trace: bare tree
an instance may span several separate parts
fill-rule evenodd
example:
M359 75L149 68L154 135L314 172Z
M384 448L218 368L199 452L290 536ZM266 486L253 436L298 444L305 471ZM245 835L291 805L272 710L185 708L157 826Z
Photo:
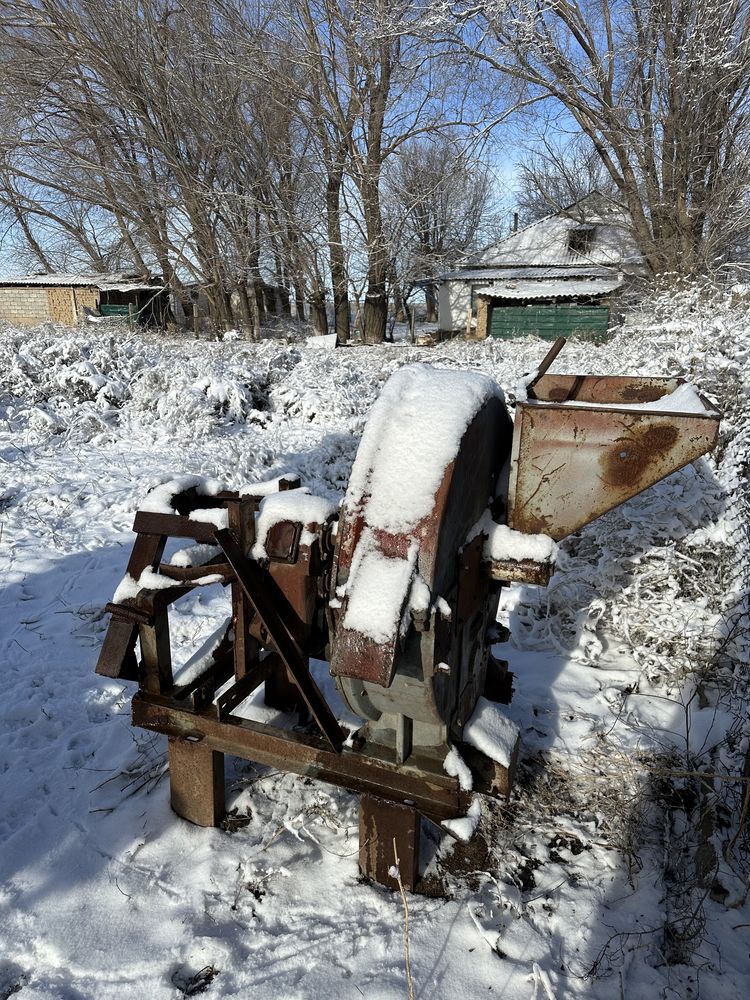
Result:
M526 154L517 165L516 186L516 204L524 224L529 224L548 215L556 213L576 202L595 190L616 199L620 193L592 144L582 134L553 138L546 133Z
M701 269L727 244L727 230L748 224L734 209L745 187L750 116L750 6L746 0L628 0L556 0L552 2L498 0L483 4L450 4L454 40L488 66L527 85L530 93L556 101L592 144L629 211L635 238L652 272L692 273ZM442 7L431 19L434 32L447 20Z
M383 339L390 281L412 280L417 267L432 267L448 248L438 215L417 219L427 192L410 191L399 225L411 243L397 263L384 198L388 164L418 137L430 137L465 118L467 88L452 54L438 51L423 34L424 6L407 0L195 0L189 5L159 0L114 5L104 0L0 0L0 62L0 119L9 125L0 136L0 209L5 226L12 225L19 245L46 270L74 260L96 268L129 267L145 275L158 273L177 290L196 281L208 297L216 326L239 325L259 337L264 272L294 295L299 317L309 307L316 330L327 328L326 292L332 287L338 339L349 335L349 293L364 272L366 288L362 313L365 341ZM470 133L453 135L457 147Z
M476 249L488 222L492 181L488 167L470 156L461 137L446 132L431 139L419 139L404 145L394 159L386 178L386 199L393 250L394 270L402 293L419 281L423 281L428 322L437 322L436 286L427 279L436 277L469 250Z

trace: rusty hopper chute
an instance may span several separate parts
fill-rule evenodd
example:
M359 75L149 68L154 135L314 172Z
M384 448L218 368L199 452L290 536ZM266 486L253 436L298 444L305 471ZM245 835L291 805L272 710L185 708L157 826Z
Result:
M687 388L682 380L644 377L545 375L534 385L534 398L517 403L508 494L507 524L519 531L561 539L714 448L717 440L719 416L707 401Z
M482 374L417 366L400 370L386 385L368 420L340 514L289 477L238 494L190 477L160 490L135 517L136 539L123 583L108 610L112 616L96 670L103 675L139 682L133 705L134 724L168 735L172 808L198 825L217 825L224 814L223 758L227 753L348 787L360 793L360 867L365 874L391 887L394 842L405 886L418 886L420 816L437 822L465 815L470 801L454 770L444 768L449 750L456 746L472 773L473 791L498 796L509 794L519 744L513 736L504 758L488 756L472 734L478 714L504 723L497 704L511 700L511 676L490 650L500 588L512 579L544 584L552 569L537 535L561 538L714 447L720 416L677 379L546 375L558 343L529 386L529 399L518 403L512 427L500 389ZM173 671L169 641L168 607L183 594L217 580L231 589L232 617L178 672ZM347 735L309 669L311 657L328 659L340 691L363 725ZM301 727L251 720L239 707L262 686L265 705L296 714ZM169 538L187 539L181 560L163 561Z

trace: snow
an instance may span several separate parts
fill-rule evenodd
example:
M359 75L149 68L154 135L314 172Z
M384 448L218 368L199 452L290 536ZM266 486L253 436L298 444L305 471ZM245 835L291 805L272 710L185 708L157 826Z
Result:
M356 456L344 502L347 518L362 516L366 525L357 543L344 592L348 598L343 626L382 644L396 637L410 590L415 610L426 610L430 602L427 584L412 586L418 548L415 531L432 510L436 494L449 463L455 458L462 436L481 406L492 397L502 398L502 391L489 377L473 372L459 372L418 364L401 368L387 381L372 408ZM394 558L382 552L378 532L404 534L411 540L408 558Z
M291 481L296 477L287 474L264 481L246 484L240 487L239 492L241 496L262 497L277 493L282 489L282 485Z
M172 478L153 487L148 493L140 505L141 510L150 512L171 514L175 513L172 503L173 497L191 488L199 495L214 496L226 487L220 481L194 475L184 475Z
M323 497L313 496L307 488L299 489L267 494L261 501L255 527L256 531L256 540L252 552L253 558L260 560L267 558L265 544L269 531L277 524L285 521L300 522L303 526L303 531L299 541L303 544L311 544L315 537L311 531L307 530L306 526L315 524L323 526L336 511L336 505Z
M517 267L528 266L547 267L551 265L564 267L579 263L583 274L590 265L620 265L625 262L639 263L642 259L629 233L628 218L621 207L604 199L595 191L577 203L575 213L560 212L541 219L509 235L472 258L471 263L474 268L484 264L490 267L502 265ZM595 226L593 243L583 256L569 249L570 230L580 225L584 217L586 224Z
M209 524L218 529L226 529L228 526L228 512L226 508L222 507L214 508L203 508L192 511L188 514L188 519L196 522Z
M623 284L622 277L615 277L608 280L602 279L589 280L581 278L571 278L556 280L507 280L502 275L499 277L487 278L487 285L475 283L474 290L480 293L486 291L490 294L511 300L550 299L572 297L594 297L610 294ZM485 276L478 272L481 281Z
M461 790L467 792L472 790L473 782L471 771L461 757L458 750L452 746L443 763L443 768L448 775L454 777L458 778Z
M412 581L408 602L410 610L417 612L425 612L429 609L431 600L431 592L426 582L422 576L417 573Z
M331 349L336 347L337 341L337 334L331 334L319 335L306 338L305 344L307 348L326 349Z
M412 531L432 509L436 492L449 462L455 457L461 438L478 410L491 397L502 397L501 389L490 379L476 372L458 372L420 364L402 368L389 379L372 409L357 453L344 503L352 510L364 506L369 527L396 533Z
M514 561L531 560L542 563L554 562L557 551L557 545L550 537L542 534L526 534L510 528L506 525L498 524L493 524L489 529L487 541L484 548L485 555L493 560L510 560Z
M515 392L516 403L521 403L527 401L528 397L528 388L537 378L539 374L538 367L532 371L525 374L516 382Z
M518 727L503 711L496 703L480 696L472 715L464 728L462 737L465 742L479 750L502 766L509 769L515 747L520 735Z
M558 549L553 539L543 534L527 534L493 521L489 510L487 510L469 532L466 541L471 541L477 534L484 533L487 537L482 551L486 559L501 561L509 560L514 561L530 560L542 563L550 563L554 562Z
M343 621L344 628L358 632L378 643L387 643L395 636L401 619L405 595L408 591L416 563L416 545L412 545L406 558L393 558L385 556L377 547L373 533L370 528L365 528L356 550L346 588L348 601Z
M112 598L113 603L120 603L127 599L134 599L141 589L151 590L166 589L174 585L175 581L167 577L160 575L148 567L141 572L137 582L130 574L126 574L116 589Z
M465 816L449 820L442 821L441 825L460 841L467 842L472 838L479 824L481 817L481 802L478 796L474 796Z
M169 560L169 565L176 567L186 568L198 566L220 555L221 551L220 547L204 543L197 543L178 550L172 554Z
M94 287L102 290L123 291L149 290L156 292L161 290L162 286L146 283L136 277L130 278L126 275L120 274L82 273L74 272L70 273L59 273L26 275L0 278L0 286L28 286L51 287L61 286L84 287Z
M218 970L205 997L405 997L401 896L359 882L357 797L334 787L227 757L228 805L246 825L232 832L189 826L170 811L165 738L129 727L132 686L93 673L107 621L100 611L126 570L134 515L154 482L191 472L239 485L294 473L314 493L337 504L343 493L368 411L390 373L415 361L480 372L500 383L511 397L521 374L536 368L547 346L535 338L483 344L445 343L421 350L406 343L325 352L279 341L210 343L144 335L110 342L100 324L81 333L50 326L37 330L0 329L0 413L0 678L0 996L167 1000L206 966ZM573 1000L702 995L729 1000L747 994L748 853L742 836L728 853L742 807L741 775L747 739L747 605L750 559L747 474L750 436L750 309L696 289L649 300L609 342L596 346L571 338L564 351L569 372L662 374L689 379L723 411L720 449L561 542L550 587L514 586L502 592L501 620L513 629L513 641L494 648L516 674L514 702L504 710L521 731L520 779L509 806L485 799L468 861L454 839L424 835L439 896L409 898L410 949L416 996L565 997ZM176 673L225 622L230 612L226 589L214 584L181 598L170 617L170 636ZM675 806L692 788L678 773L693 769L714 778L716 882L698 887L690 845L694 827ZM696 914L687 962L668 961L663 944L678 939L684 913ZM315 676L340 719L354 726L323 663L313 664ZM229 406L200 387L207 376L233 389ZM259 693L242 714L275 719Z
M227 616L213 633L209 635L199 648L174 674L175 684L186 685L201 676L213 661L213 655L218 647L232 622L231 616Z
M442 597L438 597L433 606L438 613L444 618L450 620L452 613L449 603Z
M689 383L684 383L672 392L658 399L647 404L640 405L650 411L664 411L678 413L702 413L711 412L705 405L694 386Z

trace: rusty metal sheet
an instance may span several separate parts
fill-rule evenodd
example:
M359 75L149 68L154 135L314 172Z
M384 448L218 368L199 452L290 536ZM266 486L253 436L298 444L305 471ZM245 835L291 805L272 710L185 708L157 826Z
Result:
M363 875L393 890L399 890L398 880L389 874L394 866L398 867L402 883L410 892L415 889L419 875L421 818L416 809L410 805L391 802L370 794L362 794L360 801L359 826L359 867Z
M652 402L676 390L683 380L673 377L651 377L545 374L534 385L534 398L539 401L558 402L573 401L590 403L613 404L638 404Z
M265 548L269 559L284 563L295 563L297 559L301 534L303 526L300 522L290 521L282 521L275 524L269 529L265 543Z
M533 534L545 534L559 540L714 448L718 435L719 415L714 413L671 413L664 411L613 409L528 401L517 406L509 488L508 525L514 529ZM590 396L605 391L592 383L587 391ZM639 392L646 391L639 383L659 380L630 380ZM621 397L627 386L621 380L617 387Z

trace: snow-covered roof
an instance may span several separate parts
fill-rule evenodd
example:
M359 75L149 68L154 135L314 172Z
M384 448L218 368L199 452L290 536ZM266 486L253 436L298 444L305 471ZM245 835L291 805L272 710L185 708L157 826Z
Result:
M63 287L94 287L101 290L112 291L156 290L161 286L148 283L143 280L140 275L131 275L120 273L103 274L99 273L57 273L26 275L0 278L0 287L6 286Z
M514 267L466 267L440 276L440 280L502 280L506 281L528 279L540 280L551 279L590 278L607 278L613 275L613 268L596 264L588 265L584 262L581 266Z
M580 201L515 232L466 261L467 266L554 266L605 265L616 266L625 262L638 263L643 260L629 232L628 214L624 208L597 192L593 192ZM591 239L585 250L578 252L570 247L570 232L575 229L589 231Z
M597 297L613 292L623 284L622 276L616 278L593 280L563 280L492 282L488 283L486 291L494 297L522 300L569 297ZM475 289L480 295L484 289L479 287Z

